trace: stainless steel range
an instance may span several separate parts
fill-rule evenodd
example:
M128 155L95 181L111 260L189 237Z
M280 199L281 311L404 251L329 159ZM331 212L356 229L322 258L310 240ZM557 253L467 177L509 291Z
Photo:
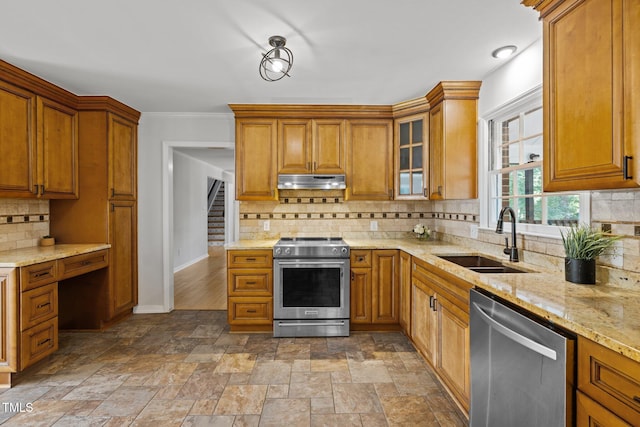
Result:
M350 294L349 279L350 263L350 248L342 238L281 238L273 248L274 268L274 337L349 336Z

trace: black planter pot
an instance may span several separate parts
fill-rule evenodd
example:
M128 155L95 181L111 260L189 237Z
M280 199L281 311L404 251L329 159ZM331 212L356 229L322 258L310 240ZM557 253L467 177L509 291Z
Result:
M596 266L595 259L589 260L579 259L565 258L565 280L573 283L582 284L596 284Z

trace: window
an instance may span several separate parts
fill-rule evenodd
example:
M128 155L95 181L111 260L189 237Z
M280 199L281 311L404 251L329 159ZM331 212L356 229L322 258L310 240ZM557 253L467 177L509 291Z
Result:
M541 90L537 89L495 112L487 122L488 157L486 181L488 188L487 218L486 225L490 227L495 226L498 214L503 207L510 206L516 213L520 231L554 235L558 233L557 226L568 226L576 223L588 221L588 210L583 207L588 206L588 194L576 193L544 193L542 187L543 125Z

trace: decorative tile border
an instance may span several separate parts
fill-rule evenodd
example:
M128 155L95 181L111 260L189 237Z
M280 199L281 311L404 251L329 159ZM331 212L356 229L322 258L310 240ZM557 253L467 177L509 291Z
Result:
M49 222L49 214L35 214L21 215L18 214L14 215L0 215L0 224L13 224L28 223Z
M338 204L344 202L344 197L282 197L279 199L281 204Z
M320 213L316 212L311 213L307 212L265 213L247 212L240 215L242 220L270 219L293 220L302 219L306 220L323 219L442 219L467 222L477 222L478 216L473 214L463 213L444 213L422 212L324 212Z

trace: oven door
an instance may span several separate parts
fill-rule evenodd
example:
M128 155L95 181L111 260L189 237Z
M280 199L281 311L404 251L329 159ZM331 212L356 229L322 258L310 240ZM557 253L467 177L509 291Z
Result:
M350 297L349 281L347 280L351 262L347 259L278 259L274 260L274 319L294 319L298 320L313 319L349 319Z

